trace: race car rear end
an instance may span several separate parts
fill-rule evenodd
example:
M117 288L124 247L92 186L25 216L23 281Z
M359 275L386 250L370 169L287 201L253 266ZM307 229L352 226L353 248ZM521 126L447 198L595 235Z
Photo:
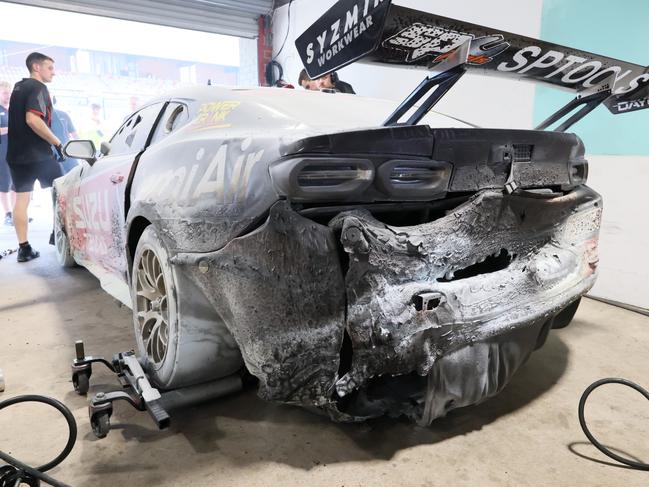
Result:
M283 198L271 208L265 223L216 252L191 257L205 264L191 267L206 296L237 325L231 328L250 372L259 379L262 398L321 409L337 420L360 420L385 414L409 416L425 424L455 408L479 402L499 392L534 349L542 345L551 327L565 326L571 319L581 296L594 284L597 264L597 241L601 215L601 197L585 185L587 170L583 145L575 135L529 131L466 129L436 129L420 126L349 132L306 138L283 147L282 157L269 167L273 183Z

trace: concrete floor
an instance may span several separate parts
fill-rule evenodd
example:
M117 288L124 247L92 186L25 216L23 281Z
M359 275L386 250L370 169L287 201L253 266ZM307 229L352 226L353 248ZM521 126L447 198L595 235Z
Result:
M76 339L84 338L88 354L108 356L133 347L130 313L101 290L95 278L82 268L63 270L57 266L53 248L46 245L49 230L46 217L40 216L30 239L42 251L42 258L27 264L17 264L13 255L0 261L0 366L6 376L6 391L0 394L0 401L19 394L40 393L60 399L74 411L79 427L78 441L72 455L50 474L74 486L149 485L169 486L292 485L360 486L377 485L515 485L597 485L616 486L647 485L647 474L606 464L608 459L587 443L578 423L576 410L581 391L594 380L607 376L621 376L649 386L649 318L586 299L570 327L552 332L544 348L535 353L503 393L479 406L458 410L426 429L402 420L384 419L357 425L340 425L298 408L264 403L251 390L192 409L174 418L170 430L157 432L146 414L118 404L112 417L113 429L105 440L97 440L90 431L86 398L73 393L69 372ZM649 410L639 394L611 385L604 392L593 394L588 412L593 431L605 442L649 462ZM27 462L42 463L52 458L65 442L65 423L41 405L0 411L0 448ZM90 392L116 388L116 383L109 374L96 367ZM13 245L12 228L0 228L0 250Z

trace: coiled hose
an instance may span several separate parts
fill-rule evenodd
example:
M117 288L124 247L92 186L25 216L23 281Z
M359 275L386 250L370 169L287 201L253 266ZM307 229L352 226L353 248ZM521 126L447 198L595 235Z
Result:
M620 378L606 378L597 381L592 384L585 390L580 399L578 411L580 425L583 431L591 443L604 454L618 462L636 469L643 470L649 470L649 464L635 461L628 459L614 453L600 443L592 434L588 428L585 419L584 410L587 399L592 392L597 388L606 384L621 384L629 387L641 393L645 398L649 400L649 392L637 384L628 380Z
M15 487L24 484L34 487L38 487L42 481L55 487L70 487L50 477L44 473L60 464L69 455L73 448L77 437L77 424L70 410L60 401L42 395L22 395L0 402L0 411L5 408L19 403L34 402L43 403L57 409L64 417L68 425L69 433L67 444L60 454L50 462L36 468L31 467L17 460L0 450L0 459L9 465L0 466L0 487Z

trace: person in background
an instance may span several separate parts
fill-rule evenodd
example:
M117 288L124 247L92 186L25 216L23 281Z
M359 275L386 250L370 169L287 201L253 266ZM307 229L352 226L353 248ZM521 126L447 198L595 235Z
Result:
M342 93L351 94L356 94L352 86L348 83L340 80L336 72L332 72L317 79L316 81L318 85L319 89L332 89Z
M334 90L338 92L350 94L356 94L353 88L350 84L340 80L336 72L328 74L316 79L311 79L304 68L299 75L298 81L300 86L307 90L319 91L322 90Z
M94 144L97 151L100 147L101 143L104 139L105 132L104 132L101 114L101 105L94 103L90 105L91 111L91 115L90 120L86 128L81 133L79 138L85 140L91 140Z
M320 89L317 86L317 81L310 78L307 73L305 69L302 69L299 75L298 80L298 84L306 90L311 90L316 91Z
M65 146L69 140L78 139L78 135L70 117L66 112L54 108L51 124L51 130L58 138L63 146ZM62 164L63 171L65 175L80 163L77 159L67 158ZM56 96L52 96L52 103L55 108L57 103Z
M12 89L11 84L6 81L0 81L0 205L4 214L4 225L13 226L12 209L15 202L15 193L11 190L12 184L9 168L6 159L8 138L9 103Z
M129 100L130 113L134 113L139 107L140 106L139 99L137 96L131 96Z
M36 258L41 255L32 248L28 240L28 208L34 184L38 179L42 188L51 188L53 180L63 175L60 163L64 158L60 141L52 132L50 128L53 108L50 95L45 83L50 83L55 75L54 60L48 56L34 51L26 58L26 65L31 76L16 83L10 98L8 136L7 160L16 193L16 201L13 212L14 225L19 244L17 255L18 262L25 262ZM53 156L52 145L56 148L58 159ZM54 242L51 234L50 243Z

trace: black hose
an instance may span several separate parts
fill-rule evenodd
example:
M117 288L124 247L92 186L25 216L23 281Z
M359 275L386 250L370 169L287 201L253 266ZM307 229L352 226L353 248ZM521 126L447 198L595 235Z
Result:
M635 461L628 459L614 453L600 443L590 432L585 421L584 412L586 401L590 394L597 388L606 384L620 384L628 386L641 393L645 398L649 400L649 392L637 384L628 380L619 378L607 378L596 381L587 388L582 395L579 403L578 414L581 427L587 437L592 444L603 453L609 457L623 464L639 470L649 470L649 464Z
M56 487L68 487L67 485L57 481L46 475L44 473L60 464L69 455L73 448L77 437L77 424L71 412L64 404L57 400L48 397L37 395L22 395L0 402L0 410L15 404L29 402L37 402L46 404L56 409L63 415L67 422L69 431L69 436L66 445L61 453L51 461L39 467L35 468L30 467L15 459L2 451L0 451L0 459L15 467L14 479L18 479L20 475L25 474L31 479L38 479ZM5 474L9 478L8 474L5 472L0 479L2 483L5 478ZM0 487L2 487L6 484L1 483Z

